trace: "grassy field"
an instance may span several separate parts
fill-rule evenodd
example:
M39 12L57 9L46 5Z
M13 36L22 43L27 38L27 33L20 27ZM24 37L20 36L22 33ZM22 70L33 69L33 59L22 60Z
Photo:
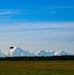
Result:
M74 75L74 61L0 61L0 75Z

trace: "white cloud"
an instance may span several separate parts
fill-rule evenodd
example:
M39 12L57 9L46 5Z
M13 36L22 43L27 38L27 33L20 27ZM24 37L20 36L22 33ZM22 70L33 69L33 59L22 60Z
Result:
M0 9L0 15L4 15L15 14L24 13L22 14L27 14L40 13L38 14L43 13L56 13L56 9L64 9L73 8L74 10L74 7L64 6L60 6L62 7L52 7L46 8L34 9L24 10L20 10L8 9L2 9L4 10ZM53 11L50 11L51 10Z
M8 19L12 17L12 15L19 14L23 12L20 10L0 10L0 19Z
M64 23L59 23L53 22L55 23L17 23L10 25L12 24L7 25L9 24L1 25L0 28L0 39L1 37L0 42L1 47L6 49L5 47L10 47L8 46L13 45L17 46L15 45L21 46L25 49L33 50L33 49L35 50L43 48L44 49L48 48L49 50L49 48L58 50L61 49L67 48L69 51L69 49L72 50L70 49L74 50L71 48L74 48L74 40L73 42L74 38L73 40L74 31L69 31L71 30L67 31L60 30L59 32L59 30L57 31L51 30L53 31L48 30L50 31L46 30L45 32L44 30L38 31L40 30L34 31L26 31L28 32L24 31L19 31L17 30L26 29L38 29L42 28L40 29L49 28L74 28L74 23L68 23L70 22ZM65 45L70 44L67 46ZM4 47L2 47L3 45Z
M7 15L14 14L18 14L22 12L21 10L0 10L0 15Z
M52 10L47 9L43 8L45 9L41 9L37 10L39 9L31 10L22 10L21 12L24 14L47 14L48 12L48 14L52 13L56 13L56 11L54 10L50 11Z
M51 22L47 23L43 22L45 23L14 23L10 24L12 23L6 25L5 28L3 24L0 28L0 30L17 30L28 29L26 30L33 29L38 29L36 30L40 29L38 30L42 29L51 28L56 28L54 29L59 28L74 28L74 23L70 22L72 23L68 22L63 23L65 22ZM7 17L11 17L9 16L4 16L4 18Z

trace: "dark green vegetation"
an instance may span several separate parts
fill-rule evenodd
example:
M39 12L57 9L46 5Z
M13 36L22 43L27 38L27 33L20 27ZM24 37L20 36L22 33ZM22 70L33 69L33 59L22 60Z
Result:
M74 61L0 61L0 75L74 75Z
M65 55L67 56L34 56L30 57L32 56L27 56L15 57L3 57L5 58L1 57L0 60L1 61L53 61L51 60L56 61L54 60L59 61L57 60L69 61L70 59L70 61L74 60L74 56L69 56Z

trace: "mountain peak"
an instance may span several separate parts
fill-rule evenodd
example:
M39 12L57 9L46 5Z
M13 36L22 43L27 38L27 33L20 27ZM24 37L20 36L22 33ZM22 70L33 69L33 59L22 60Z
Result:
M33 56L33 54L28 51L26 51L16 46L15 47L11 47L8 53L8 56Z
M59 56L66 55L71 55L71 54L66 52L62 50L63 51L55 52L54 56L55 55Z
M14 47L15 46L11 46L10 48L9 46L9 51L5 53L4 52L0 50L0 57L3 56L10 56L8 57L13 56L11 57L20 56L56 56L69 55L74 55L74 53L70 54L72 53L68 53L62 50L58 52L54 52L53 50L43 50L35 51L34 53L27 51L24 50L16 46Z
M62 50L58 53L61 53L65 51Z
M14 46L10 47L10 51L8 52L13 52L17 49L19 48L17 46L13 47Z
M46 52L50 52L54 53L54 51L52 50L46 50Z
M0 57L3 57L4 55L4 53L1 49L0 51Z
M3 53L2 49L1 51L0 49L0 53Z

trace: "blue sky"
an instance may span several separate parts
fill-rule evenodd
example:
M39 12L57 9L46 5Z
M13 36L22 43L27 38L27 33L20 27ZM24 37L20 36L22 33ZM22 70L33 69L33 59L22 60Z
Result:
M63 50L69 52L74 52L74 1L72 0L1 0L0 3L0 49L6 51L8 50L9 46L16 46L16 45L24 49L24 50L28 50L33 51L37 50L46 49L44 50L51 49L57 51Z

